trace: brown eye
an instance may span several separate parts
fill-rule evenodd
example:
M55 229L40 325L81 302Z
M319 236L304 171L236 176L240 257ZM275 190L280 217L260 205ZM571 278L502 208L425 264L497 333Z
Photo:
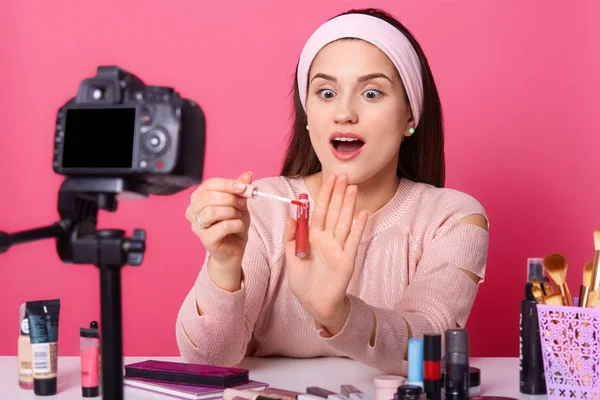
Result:
M372 89L365 91L365 96L370 99L376 99L382 95L382 94L380 91Z
M332 98L335 94L332 90L326 89L322 89L324 90L320 90L319 93L323 98L328 99Z

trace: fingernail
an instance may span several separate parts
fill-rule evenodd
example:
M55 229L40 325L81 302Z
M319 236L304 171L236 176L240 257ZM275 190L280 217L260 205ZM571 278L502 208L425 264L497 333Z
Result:
M243 217L242 216L242 213L238 211L237 216L239 218Z
M234 182L234 189L239 190L237 191L241 191L245 189L245 185L244 184L240 182L236 182L235 184Z

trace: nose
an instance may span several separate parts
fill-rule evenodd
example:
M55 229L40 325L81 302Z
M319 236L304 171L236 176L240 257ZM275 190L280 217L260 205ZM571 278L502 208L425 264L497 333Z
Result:
M334 122L339 124L354 123L358 122L358 114L355 106L353 103L352 99L348 98L343 99L340 95L335 111L334 118Z

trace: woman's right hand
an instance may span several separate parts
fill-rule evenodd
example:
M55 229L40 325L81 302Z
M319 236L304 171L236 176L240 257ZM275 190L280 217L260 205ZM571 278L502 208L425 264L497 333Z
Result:
M190 204L184 213L191 224L192 230L200 239L210 256L208 262L208 273L215 284L225 290L234 291L239 289L241 281L241 263L248 238L248 231L250 223L250 217L247 207L247 199L241 196L245 189L245 184L252 184L252 176L251 172L244 172L238 179L212 178L205 181L192 193Z

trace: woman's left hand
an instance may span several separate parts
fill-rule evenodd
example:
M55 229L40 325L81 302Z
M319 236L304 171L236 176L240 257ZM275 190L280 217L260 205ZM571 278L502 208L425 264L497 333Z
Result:
M302 259L295 256L295 241L296 221L289 217L284 235L285 253L287 263L289 288L303 306L312 315L316 322L322 325L334 336L343 328L349 312L349 303L346 297L346 291L354 270L357 251L367 220L368 214L364 211L360 212L353 224L356 203L357 189L353 184L349 186L346 174L328 176L322 184L319 196L315 206L309 230L309 238L308 255Z

